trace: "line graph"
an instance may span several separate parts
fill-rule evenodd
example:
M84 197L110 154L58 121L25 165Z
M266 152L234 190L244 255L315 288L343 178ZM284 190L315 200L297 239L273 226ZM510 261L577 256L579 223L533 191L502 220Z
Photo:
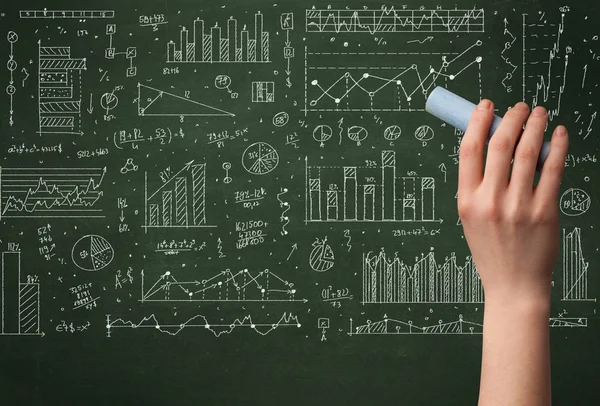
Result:
M297 299L294 284L280 277L268 269L253 273L246 268L236 272L226 269L209 277L198 280L182 280L175 278L171 271L167 271L158 278L149 289L145 287L144 270L141 274L141 302L302 302L307 303L306 299Z
M366 32L371 34L382 33L416 32L425 33L472 33L485 31L485 14L483 9L462 10L454 9L429 9L413 10L409 9L397 10L393 7L380 9L306 9L306 32L351 33L361 33Z
M101 214L102 210L94 208L103 195L102 189L106 168L0 168L0 218L84 218L105 217Z
M562 97L566 89L569 60L569 54L566 47L561 47L561 41L565 28L565 13L561 13L560 23L556 24L539 23L536 19L529 23L527 14L522 14L523 32L523 100L531 105L532 109L539 104L548 107L549 121L560 115L562 104ZM549 39L554 42L550 46L545 46L539 42L539 38Z
M221 320L215 323L211 323L204 315L196 315L181 323L174 323L170 324L160 323L154 314L143 318L138 323L120 318L112 320L110 313L106 317L106 321L107 337L111 337L112 329L129 329L139 331L148 329L172 336L175 336L185 329L195 328L199 328L205 331L209 331L217 338L221 336L230 334L236 329L244 328L253 330L257 334L265 336L279 328L286 327L301 327L298 317L286 312L282 314L280 318L270 322L256 323L249 314L245 316L226 323Z
M461 53L443 52L411 52L401 53L379 52L364 53L352 52L309 52L305 46L305 112L390 111L423 111L429 91L436 86L452 87L451 83L460 81L463 77L471 79L478 78L478 86L468 86L469 89L478 90L477 94L467 94L466 97L475 100L481 100L481 72L483 58L475 52L482 45L482 41L477 41ZM377 66L372 66L372 58L377 58Z

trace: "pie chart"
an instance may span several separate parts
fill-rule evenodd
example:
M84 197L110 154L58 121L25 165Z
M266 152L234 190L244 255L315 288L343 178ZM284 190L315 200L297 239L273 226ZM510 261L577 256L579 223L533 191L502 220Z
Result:
M86 235L78 240L74 245L72 251L72 259L75 265L82 270L94 272L102 269L111 263L114 257L114 251L110 243L103 237L96 235Z
M256 175L262 175L271 172L278 164L279 160L279 156L276 150L270 145L264 142L256 142L248 147L244 152L242 156L242 163L245 169L250 173Z
M591 205L591 199L588 193L581 189L575 188L570 188L561 196L560 203L561 212L568 216L578 216L583 214L587 212Z

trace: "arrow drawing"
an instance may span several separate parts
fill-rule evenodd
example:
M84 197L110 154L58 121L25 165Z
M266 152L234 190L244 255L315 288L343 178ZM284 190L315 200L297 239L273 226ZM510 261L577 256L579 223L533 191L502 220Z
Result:
M23 66L22 71L25 75L25 76L22 81L22 87L25 87L25 82L29 77L30 76L26 68L25 69Z
M296 243L292 245L292 249L289 254L287 258L287 260L288 262L290 258L293 253L297 248L297 243Z
M93 112L93 95L94 94L90 93L89 103L89 107L87 109L88 113L92 114Z

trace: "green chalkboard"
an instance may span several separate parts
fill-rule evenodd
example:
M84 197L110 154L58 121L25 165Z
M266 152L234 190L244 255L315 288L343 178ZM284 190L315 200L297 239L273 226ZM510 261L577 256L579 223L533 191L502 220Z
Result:
M600 46L596 21L600 8L590 2L412 2L388 4L378 2L212 1L77 2L53 0L0 3L2 102L0 106L0 249L2 257L0 356L0 405L198 405L336 404L475 405L479 383L484 295L456 210L458 148L463 134L424 112L426 96L439 85L475 102L484 97L493 99L500 116L518 100L549 108L549 133L560 123L569 127L571 145L561 193L561 249L554 273L551 320L553 398L556 405L598 404L597 367L600 361L600 331L596 299L600 294L598 239L597 119Z

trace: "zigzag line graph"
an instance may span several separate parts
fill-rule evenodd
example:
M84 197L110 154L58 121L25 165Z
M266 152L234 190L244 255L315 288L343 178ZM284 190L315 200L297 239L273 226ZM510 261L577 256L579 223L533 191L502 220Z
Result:
M107 168L0 168L0 218L82 218L105 217L97 213L103 210L93 208L103 195L101 188Z
M319 10L313 9L306 10L306 32L356 33L367 32L371 34L382 33L414 32L427 33L485 32L484 9L462 10L445 10L441 9L431 10L396 10L392 7L388 8L378 9L343 9L337 10L323 9Z
M163 333L171 336L175 336L185 329L194 328L198 328L209 331L217 338L223 335L231 334L237 328L248 328L263 337L281 327L301 327L298 317L286 312L277 320L270 323L255 323L250 315L238 318L229 323L210 323L206 317L202 315L196 315L186 320L185 322L176 324L164 324L160 323L154 314L143 318L137 323L119 318L115 320L111 320L111 314L106 316L106 321L107 337L111 337L112 329L130 329L139 331L143 329L149 329Z
M562 97L566 89L569 57L565 47L561 48L561 41L565 28L565 14L563 13L559 24L551 24L527 23L527 14L523 14L523 93L523 100L531 104L532 109L540 103L548 107L548 114L551 121L560 114L562 105ZM549 37L554 41L550 47L543 47L537 42L540 37ZM554 33L548 32L554 29ZM532 46L529 44L537 44Z
M472 55L474 50L482 45L482 41L477 41L461 53L340 53L326 53L310 52L305 46L305 57L307 61L305 68L305 112L351 111L423 111L429 91L438 85L448 87L452 82L457 81L468 73L470 78L478 77L478 94L466 95L472 99L481 99L481 66L483 58L478 55ZM371 66L370 61L376 55L379 62L379 66Z
M307 299L297 299L295 285L267 269L261 271L254 274L247 269L244 269L234 273L229 268L208 278L197 280L182 281L177 279L170 271L166 271L150 288L145 290L144 281L144 272L141 273L142 289L140 302L302 302L306 303Z

